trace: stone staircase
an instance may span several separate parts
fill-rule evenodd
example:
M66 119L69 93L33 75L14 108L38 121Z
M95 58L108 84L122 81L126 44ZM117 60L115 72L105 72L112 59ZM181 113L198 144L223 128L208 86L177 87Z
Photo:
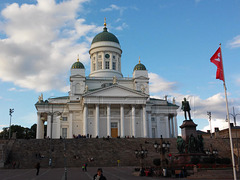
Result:
M196 173L193 173L195 174L187 177L189 179L203 179L201 180L208 179L214 180L217 179L225 180L229 179L233 179L233 173L232 169L221 169L217 170L201 170ZM237 173L237 179L239 179L240 177L240 175L238 171Z
M12 140L5 142L4 151L8 161L8 163L5 158L5 167L11 167L13 162L15 162L17 167L22 168L33 168L39 160L41 163L41 167L49 167L49 159L52 159L52 166L57 168L64 167L65 163L69 167L81 167L84 163L88 163L89 166L117 166L117 161L120 160L120 166L140 166L140 159L136 157L134 153L136 149L140 151L140 144L142 144L143 148L148 150L148 156L143 161L144 166L153 166L153 159L160 158L160 153L155 152L153 145L156 140L159 144L160 139L148 138L139 138L121 139L115 138L105 139L101 138L97 139L93 138L81 138L79 139L28 139L30 140L20 139ZM219 156L226 157L230 157L229 144L221 139L207 139L204 141L206 150L212 143L213 148L217 148L219 152ZM170 152L173 156L178 154L176 138L163 139L170 142L170 151L166 155ZM3 140L0 140L0 144L2 144ZM92 157L94 161L89 161Z

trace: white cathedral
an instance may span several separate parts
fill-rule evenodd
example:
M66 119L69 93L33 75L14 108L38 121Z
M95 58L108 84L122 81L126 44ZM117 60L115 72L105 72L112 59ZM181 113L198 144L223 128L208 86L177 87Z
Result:
M88 137L131 137L158 138L162 135L165 138L177 137L178 133L177 118L177 111L178 107L173 99L172 103L168 102L167 98L163 99L157 99L149 97L149 81L148 72L145 66L140 62L134 67L132 77L123 77L121 70L121 65L122 61L121 57L122 51L119 41L116 36L108 31L105 22L103 32L96 35L92 41L89 52L91 61L91 68L89 76L85 76L85 66L78 60L71 66L70 85L70 91L68 96L54 98L50 98L44 101L42 95L39 97L39 101L35 104L37 111L37 139L43 139L45 135L50 138L72 138L76 136L81 135ZM44 133L44 124L47 123L47 129Z

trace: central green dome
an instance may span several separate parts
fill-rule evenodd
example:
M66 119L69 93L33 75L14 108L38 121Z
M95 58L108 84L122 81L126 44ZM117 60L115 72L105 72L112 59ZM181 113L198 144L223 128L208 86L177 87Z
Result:
M92 44L97 42L104 41L109 41L114 42L120 44L119 41L115 35L109 32L108 32L106 27L104 27L103 30L104 31L96 35L92 41Z

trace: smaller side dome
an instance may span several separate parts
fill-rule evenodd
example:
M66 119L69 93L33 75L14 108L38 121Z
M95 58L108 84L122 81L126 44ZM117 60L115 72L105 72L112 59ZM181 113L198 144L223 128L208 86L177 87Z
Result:
M140 58L139 56L139 63L134 67L134 71L137 70L146 70L146 68L142 63L141 65Z
M85 69L84 65L80 62L79 61L79 57L77 60L77 62L76 62L72 65L71 69Z

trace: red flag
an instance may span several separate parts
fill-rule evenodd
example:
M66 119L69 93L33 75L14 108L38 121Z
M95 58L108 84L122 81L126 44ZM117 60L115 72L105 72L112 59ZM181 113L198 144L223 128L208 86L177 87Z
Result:
M222 60L221 47L219 47L215 53L210 59L210 61L216 65L217 66L216 79L221 79L219 80L225 81L224 78L224 74Z

